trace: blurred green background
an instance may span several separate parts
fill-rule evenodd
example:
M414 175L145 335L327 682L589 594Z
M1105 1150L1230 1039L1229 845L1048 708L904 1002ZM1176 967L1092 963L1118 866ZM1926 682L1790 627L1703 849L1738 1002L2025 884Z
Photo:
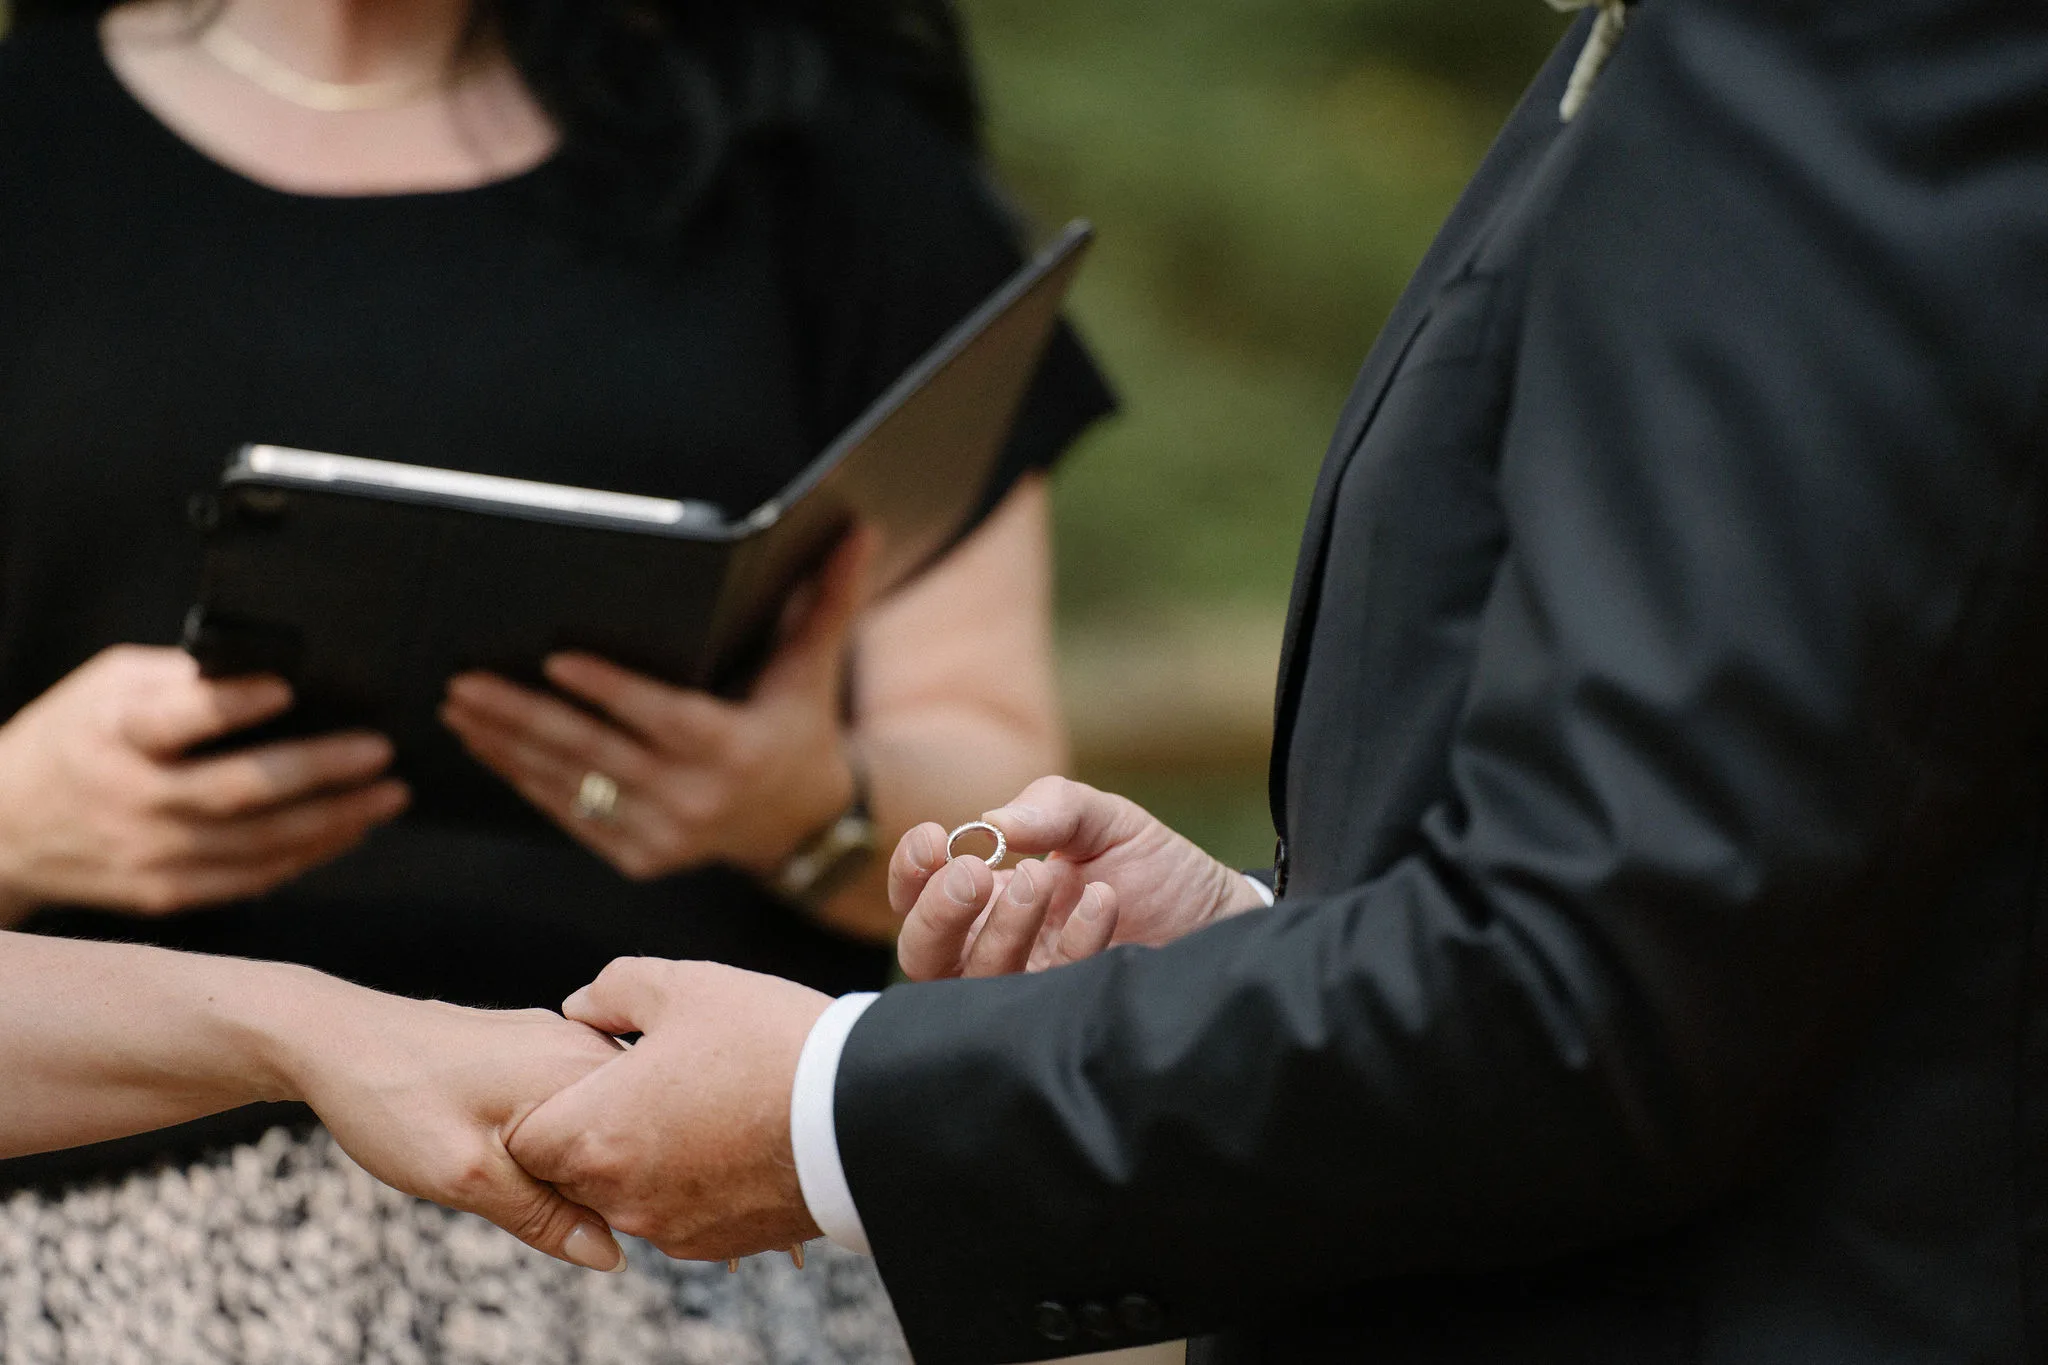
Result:
M1080 775L1140 799L1221 856L1248 866L1271 857L1264 770L1277 642L1301 523L1323 449L1356 368L1387 311L1523 85L1560 35L1566 21L1537 0L963 0L964 18L984 71L994 155L1007 185L1042 224L1081 214L1097 222L1101 242L1079 285L1075 314L1124 396L1125 412L1070 455L1057 480L1062 662Z

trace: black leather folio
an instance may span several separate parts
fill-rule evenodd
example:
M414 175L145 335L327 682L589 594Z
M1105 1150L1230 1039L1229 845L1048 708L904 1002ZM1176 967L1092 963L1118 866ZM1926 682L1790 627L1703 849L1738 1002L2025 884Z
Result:
M234 744L360 725L391 736L418 815L467 822L528 824L539 817L464 753L436 718L449 676L480 667L541 687L540 661L554 650L583 649L679 685L737 693L770 647L783 605L857 519L882 534L875 581L883 591L913 576L961 535L980 503L1092 232L1076 221L941 340L773 499L737 517L710 503L603 492L256 444L236 453L215 492L195 500L193 517L206 538L201 587L185 626L185 644L209 677L272 671L293 684L297 703L285 719L234 738Z

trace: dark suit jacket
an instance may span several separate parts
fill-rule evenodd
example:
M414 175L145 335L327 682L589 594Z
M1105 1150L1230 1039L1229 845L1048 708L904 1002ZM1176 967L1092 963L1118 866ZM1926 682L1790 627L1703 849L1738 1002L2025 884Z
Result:
M1555 108L1583 21L1507 129L1368 360L1315 494L1281 671L1274 786L1292 873L1284 900L1158 951L1126 950L1040 977L892 989L856 1027L842 1062L835 1109L851 1186L914 1350L923 1365L1009 1360L1221 1329L1209 1360L1746 1365L2048 1360L2048 501L2048 8L2038 0L1644 0L1587 109L1562 127Z

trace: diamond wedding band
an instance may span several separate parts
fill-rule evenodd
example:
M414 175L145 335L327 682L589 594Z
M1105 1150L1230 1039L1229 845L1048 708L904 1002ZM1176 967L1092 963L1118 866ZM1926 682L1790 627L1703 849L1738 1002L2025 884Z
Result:
M996 868L1003 860L1007 851L1007 843L1003 832L994 825L984 821L972 821L955 828L948 836L946 850L949 861L954 855L954 845L964 835L974 832L984 832L994 837L995 848L992 854L986 856L984 860L991 869Z
M570 807L572 815L579 819L608 824L615 818L620 792L617 782L606 774L593 770L584 775Z

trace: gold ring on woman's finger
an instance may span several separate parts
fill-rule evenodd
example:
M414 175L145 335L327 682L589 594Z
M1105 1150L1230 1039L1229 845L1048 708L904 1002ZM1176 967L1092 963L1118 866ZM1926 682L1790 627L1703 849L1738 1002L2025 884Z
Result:
M954 845L963 836L973 832L985 832L995 838L995 850L983 859L991 869L998 867L1005 857L1007 850L1006 838L999 828L985 821L971 821L954 829L948 836L946 848L948 860L954 856Z
M583 776L570 807L571 813L578 819L609 824L615 820L620 794L619 785L611 776L593 769Z

